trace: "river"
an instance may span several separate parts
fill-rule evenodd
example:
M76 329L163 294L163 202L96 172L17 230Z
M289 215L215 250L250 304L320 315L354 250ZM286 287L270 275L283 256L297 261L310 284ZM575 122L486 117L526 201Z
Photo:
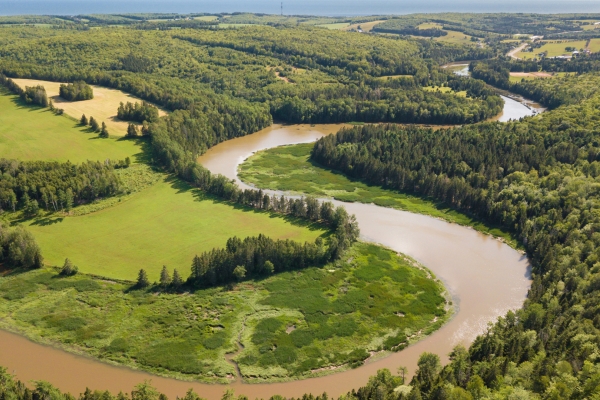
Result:
M543 112L547 109L540 104L516 94L496 88L494 88L498 93L505 103L503 108L503 112L489 120L492 121L507 122L511 120L517 120L523 117L536 115ZM470 75L469 68L469 64L464 62L456 62L444 65L441 67L452 71L457 75L466 77Z
M509 310L521 308L530 284L530 272L527 258L505 244L475 230L426 216L367 204L343 203L349 212L356 215L363 240L376 242L413 257L427 267L442 280L451 295L455 308L455 315L446 325L426 338L402 351L368 363L361 367L327 376L283 383L261 384L246 384L237 380L228 386L179 381L108 364L83 356L74 355L55 348L35 343L15 334L0 331L0 364L24 381L46 380L63 390L78 395L86 388L108 390L114 393L130 391L135 384L150 378L154 386L172 399L183 394L190 388L209 400L219 399L228 387L251 398L268 398L274 394L297 398L308 391L317 394L326 392L331 396L337 396L364 385L378 369L388 368L394 371L401 365L414 372L419 355L425 351L437 353L443 360L456 344L470 344L475 336L483 332L488 324ZM237 166L255 151L286 144L310 142L338 130L342 125L274 125L257 133L225 142L212 148L199 159L201 163L215 173L220 173L237 180ZM513 109L510 114L518 118Z

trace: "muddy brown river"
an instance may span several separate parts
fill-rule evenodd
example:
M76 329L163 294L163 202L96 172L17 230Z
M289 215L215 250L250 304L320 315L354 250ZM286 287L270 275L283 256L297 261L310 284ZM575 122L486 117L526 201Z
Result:
M426 216L361 203L344 204L348 211L356 215L363 240L377 242L397 251L408 254L426 266L443 282L450 293L456 309L454 317L443 327L426 338L402 351L368 363L361 367L327 376L283 383L263 384L247 384L237 381L227 386L203 384L160 377L122 367L113 366L87 357L74 355L58 349L38 344L11 333L0 331L0 363L22 380L46 380L63 390L78 395L86 388L129 392L137 383L150 378L154 386L172 399L183 395L190 388L209 400L220 399L226 388L233 388L237 394L243 394L251 398L268 398L275 394L291 397L298 397L307 392L318 394L326 392L331 396L336 396L363 385L378 369L388 368L394 371L401 365L414 372L419 355L425 351L437 353L444 361L454 346L460 343L467 345L492 321L509 310L521 307L530 284L528 261L523 255L497 240L468 228ZM212 171L237 179L236 169L239 163L256 151L285 144L311 142L324 135L337 131L342 125L297 125L287 126L275 125L254 134L217 145L200 158L200 162Z

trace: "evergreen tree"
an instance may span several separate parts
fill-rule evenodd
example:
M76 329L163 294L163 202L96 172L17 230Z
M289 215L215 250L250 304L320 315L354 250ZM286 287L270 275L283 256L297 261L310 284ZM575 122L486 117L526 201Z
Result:
M182 286L183 282L183 281L177 269L174 269L171 284L175 290L177 290Z
M60 274L64 276L71 276L77 274L78 270L78 267L73 265L73 263L69 260L71 259L66 258L62 268Z
M105 122L102 122L102 125L101 130L99 136L102 138L108 138L109 136L109 135Z
M139 133L137 127L133 124L131 122L128 126L127 132L127 136L130 137L135 137L139 136Z
M163 265L163 267L160 276L160 283L163 289L166 289L171 283L171 278L167 270L167 267Z
M191 274L194 279L199 279L202 275L202 265L200 257L197 254L193 259L191 271Z
M80 124L84 126L87 126L88 124L88 120L84 113L80 120Z
M149 136L150 134L149 124L145 121L143 121L142 126L141 132L142 136Z
M146 271L144 269L140 269L137 280L137 287L140 288L147 288L150 284Z
M89 124L91 128L94 132L98 132L100 129L100 127L96 119L92 117L90 117L89 122Z

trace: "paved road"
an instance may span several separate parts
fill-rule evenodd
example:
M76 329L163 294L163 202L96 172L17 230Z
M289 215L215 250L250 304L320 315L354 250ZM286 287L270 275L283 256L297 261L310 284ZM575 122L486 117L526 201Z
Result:
M524 49L528 44L529 43L525 42L518 47L508 52L507 55L508 56L514 59L521 59L515 55Z

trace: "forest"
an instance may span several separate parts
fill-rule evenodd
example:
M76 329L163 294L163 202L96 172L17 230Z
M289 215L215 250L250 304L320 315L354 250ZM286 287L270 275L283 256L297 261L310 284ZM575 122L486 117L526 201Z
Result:
M457 58L471 57L471 51L455 46L433 46L417 41L391 39L374 36L355 36L351 41L346 33L309 27L295 28L257 26L239 30L203 30L185 29L165 31L145 31L100 29L87 31L71 30L51 30L40 35L39 29L26 40L21 37L33 28L23 27L3 29L0 69L6 76L61 81L80 81L120 89L172 110L195 112L192 108L201 109L211 118L227 118L227 116L210 117L211 113L237 112L243 132L254 131L275 118L288 122L326 123L352 120L368 122L376 121L434 123L439 124L476 122L499 113L500 98L492 93L470 96L467 102L452 94L426 91L422 87L441 85L451 80L461 79L442 70L421 56L421 47L428 46L426 56L451 61ZM290 84L278 79L272 67L290 67L296 72L288 76ZM390 75L407 75L407 79L389 81L375 78ZM251 121L237 111L243 109L254 109ZM58 62L47 66L42 60L58 56ZM130 41L138 42L135 55L130 50ZM56 48L69 49L68 53L56 52ZM401 86L403 91L392 90Z
M510 312L476 340L468 350L458 348L451 356L451 363L443 368L435 355L422 355L409 398L450 399L451 393L463 393L461 398L486 398L495 394L500 397L521 391L526 398L587 398L598 391L595 381L599 375L595 360L600 323L597 311L598 250L600 243L595 228L599 222L597 211L600 204L596 190L600 167L597 137L599 120L595 112L600 103L596 74L588 74L563 78L538 80L534 83L547 92L558 86L559 92L584 91L580 97L563 98L565 104L543 116L505 124L489 123L433 132L429 129L379 125L344 129L337 134L319 140L314 147L311 157L321 164L377 185L430 196L490 221L500 223L518 234L533 264L533 283L524 308L516 312Z

